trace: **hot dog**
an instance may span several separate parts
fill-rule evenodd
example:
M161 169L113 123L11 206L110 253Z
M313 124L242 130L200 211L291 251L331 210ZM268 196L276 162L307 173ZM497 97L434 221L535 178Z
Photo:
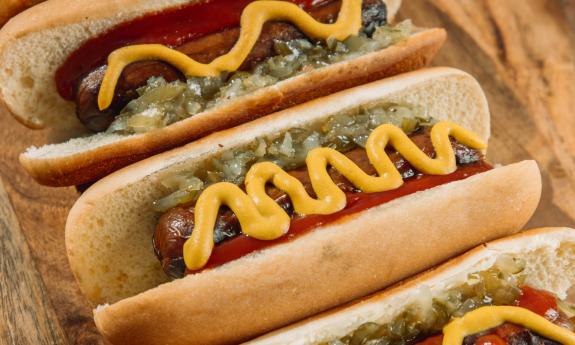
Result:
M231 127L288 107L347 88L424 66L435 54L446 38L442 29L420 30L405 22L391 25L391 20L399 5L397 1L385 0L294 0L266 3L226 0L170 2L163 5L150 1L133 4L128 0L69 5L61 0L52 0L40 10L32 10L3 29L0 34L0 76L9 82L0 86L0 96L7 107L19 120L32 127L55 129L62 143L30 148L19 159L28 172L41 183L54 186L77 185L93 181L135 161L184 144L216 131ZM266 18L257 23L248 18Z
M83 292L95 304L113 303L96 311L96 323L108 342L122 344L177 344L236 343L377 290L430 267L481 242L511 234L523 226L536 207L540 194L540 178L536 163L528 161L494 168L483 157L489 132L489 113L483 92L475 80L463 72L444 67L414 72L336 93L209 136L191 144L138 163L104 178L86 191L72 208L66 226L66 243L70 264Z
M194 203L190 202L170 209L161 216L154 234L154 248L165 272L170 276L176 278L181 278L185 270L183 259L183 245L190 236L194 228ZM245 244L240 242L257 242L241 236L241 225L233 211L229 210L220 213L216 222L214 242L216 246L227 242L226 247L219 252L229 251ZM492 169L484 160L480 151L470 148L452 140L453 149L458 163L458 174L450 174L453 180ZM328 171L330 177L338 187L346 193L348 201L347 212L353 203L356 212L363 211L362 202L367 203L363 198L368 197L369 205L376 205L385 201L375 200L375 195L363 193L338 171L332 167ZM433 186L437 177L426 176L415 168L396 151L392 149L387 149L392 162L400 173L404 181L408 182L410 186L414 184L422 184L421 189L428 187L426 183ZM336 216L331 215L321 217L314 221L312 216L305 216L292 219L290 236L295 238L296 232L303 232L325 222L333 222ZM430 127L421 127L415 129L410 136L410 140L414 142L421 151L432 157L435 151L430 138ZM376 175L377 171L370 161L365 150L361 147L347 151L344 155L369 175ZM269 187L266 192L293 218L295 214L294 206L288 194L274 187ZM302 167L287 172L302 183L307 193L314 196L314 191L306 168ZM385 192L378 195L384 200L391 200L394 196L389 192ZM234 257L228 254L214 264L222 264ZM260 243L258 247L263 247L264 243Z
M161 77L168 81L180 79L186 80L180 71L161 61L134 63L123 72L119 85L116 91L116 100L113 106L103 111L98 108L97 100L101 83L105 72L105 66L97 68L80 81L76 93L77 115L80 121L88 128L95 131L105 131L130 100L138 97L137 89L146 85L147 81L153 77ZM304 34L291 24L282 22L269 22L264 28L257 42L239 70L248 71L254 68L265 59L277 54L274 48L274 41L288 41L305 38ZM232 29L210 34L198 39L187 42L176 48L178 50L198 61L208 63L230 50L239 37L239 28ZM323 6L316 7L310 9L310 15L320 22L332 22L336 19L341 3L340 1L332 1ZM385 20L386 9L383 2L371 1L364 1L364 21L374 24Z
M247 343L255 345L290 344L380 344L390 343L438 345L443 344L571 344L575 344L575 312L573 294L575 283L575 230L568 228L542 228L526 232L486 244L414 278L351 304L312 318Z

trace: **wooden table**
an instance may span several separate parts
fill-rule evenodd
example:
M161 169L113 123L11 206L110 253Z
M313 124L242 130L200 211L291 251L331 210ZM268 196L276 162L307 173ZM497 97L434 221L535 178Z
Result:
M433 64L458 67L477 77L487 94L492 114L492 137L488 154L491 161L505 164L525 159L537 159L542 170L544 187L541 204L528 226L575 226L575 105L575 0L405 0L399 16L403 18L412 18L417 25L446 27L450 39ZM103 344L91 319L91 308L81 296L68 267L64 249L64 225L67 212L77 196L74 188L53 189L39 186L27 176L17 162L17 155L30 144L43 144L45 133L27 130L6 114L0 114L0 242L1 246L0 305L0 344Z

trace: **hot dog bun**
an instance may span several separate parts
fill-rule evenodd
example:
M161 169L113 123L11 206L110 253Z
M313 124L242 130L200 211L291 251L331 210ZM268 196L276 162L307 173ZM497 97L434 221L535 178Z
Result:
M251 345L311 345L328 341L344 336L363 323L373 321L383 324L387 323L407 306L418 301L422 290L431 291L432 296L452 285L466 279L467 274L487 269L492 266L500 255L511 254L525 260L526 266L526 285L554 293L558 297L564 300L569 289L575 285L575 229L567 228L542 228L532 230L482 245L429 271L412 278L393 287L377 293L366 299L325 313L274 332L247 343Z
M96 312L97 325L107 339L116 344L190 344L215 344L237 342L367 294L434 265L479 243L513 233L522 227L534 211L540 197L541 183L537 165L531 160L496 169L395 200L330 224L290 242L232 262L224 266L162 285L167 279L153 253L151 239L157 217L151 209L152 201L164 195L160 183L163 176L196 164L222 150L249 142L255 137L287 128L300 127L344 109L375 101L406 102L421 105L436 119L450 119L477 133L486 141L489 136L489 113L484 94L476 81L464 72L447 68L435 68L410 73L337 93L207 137L188 145L145 160L104 178L85 192L71 210L66 227L66 245L71 266L84 293L94 304L115 303ZM404 256L407 247L410 255Z
M161 129L137 135L122 135L101 133L46 146L29 148L19 159L25 168L39 183L53 186L76 185L98 179L119 168L152 155L187 143L215 131L235 126L275 111L344 89L425 66L443 44L446 34L441 28L419 31L400 43L385 49L288 79ZM180 0L161 1L129 0L70 4L60 0L52 0L15 20L0 31L0 78L4 81L0 87L0 97L9 109L22 123L35 128L49 128L58 132L55 136L60 141L79 136L84 132L74 113L74 104L61 98L57 92L53 74L70 53L86 40L121 22L149 12L188 2ZM389 14L392 18L399 6L399 1L388 1Z
M22 11L34 5L43 1L44 0L0 0L0 28L11 18Z

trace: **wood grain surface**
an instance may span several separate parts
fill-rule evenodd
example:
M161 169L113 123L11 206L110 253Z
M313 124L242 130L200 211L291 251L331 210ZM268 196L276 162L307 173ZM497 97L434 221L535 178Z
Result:
M67 344L63 331L60 326L45 290L44 286L31 258L28 247L22 236L18 221L9 202L7 195L0 179L0 250L2 257L0 264L0 298L1 302L0 320L4 321L0 325L0 344L24 344L53 345Z
M492 137L488 154L490 161L505 164L525 159L537 159L542 171L544 185L542 202L530 223L530 227L548 225L575 226L575 99L575 0L405 0L399 18L412 18L415 24L426 27L445 27L450 38L433 64L452 66L466 70L477 78L486 91L492 114ZM26 175L17 161L18 154L28 146L44 144L46 133L27 130L6 114L0 114L0 174L15 215L7 204L4 192L0 190L0 207L2 255L0 285L2 292L1 344L63 344L61 329L70 344L103 344L92 322L92 309L81 296L68 267L64 249L64 225L67 211L77 196L74 188L53 189L37 185ZM23 244L22 238L28 243L30 256ZM10 297L6 297L5 286L9 286ZM30 327L31 322L41 326ZM37 283L42 280L44 287Z

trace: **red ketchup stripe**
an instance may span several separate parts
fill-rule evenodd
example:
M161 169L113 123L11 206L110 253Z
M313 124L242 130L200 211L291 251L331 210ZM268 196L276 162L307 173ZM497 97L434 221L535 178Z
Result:
M278 239L270 241L259 240L243 235L237 237L215 246L208 262L202 270L219 266L259 250L275 245L291 241L318 227L364 210L416 192L428 189L451 182L461 180L476 174L492 169L490 165L484 162L480 162L458 167L454 173L447 175L424 175L420 178L407 180L402 186L394 190L376 193L347 193L347 204L345 209L330 215L309 215L292 219L288 234ZM187 274L201 271L187 272Z
M517 306L527 309L542 316L547 317L551 311L551 315L556 314L553 312L557 310L557 304L556 297L548 292L529 287L530 286L523 286L521 290L521 294L516 302Z
M482 336L478 338L475 342L475 345L505 345L508 343L503 339L495 334L487 334L489 335Z
M426 339L415 344L416 345L442 345L444 336L442 335L444 334L441 334L433 336L426 338Z

